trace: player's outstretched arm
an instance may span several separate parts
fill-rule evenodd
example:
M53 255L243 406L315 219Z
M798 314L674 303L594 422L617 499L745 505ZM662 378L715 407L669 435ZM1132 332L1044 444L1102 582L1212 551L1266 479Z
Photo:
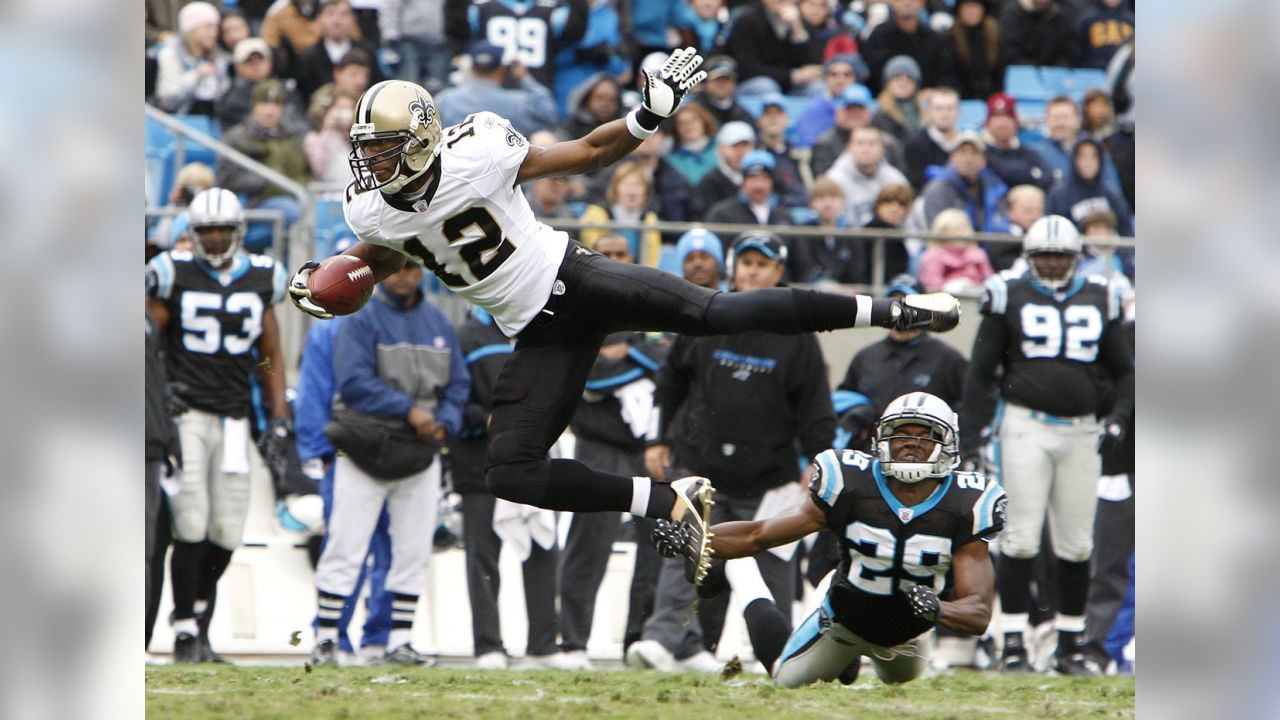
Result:
M752 556L771 548L793 542L826 527L826 517L822 510L809 498L801 507L789 513L761 521L735 521L720 523L711 527L713 556L717 559L729 559Z
M988 542L977 540L964 545L954 554L952 568L955 580L955 601L942 601L938 623L951 631L966 635L980 635L985 632L990 622L995 591L995 574L988 550Z
M698 69L704 60L693 47L687 47L673 52L656 74L646 70L642 104L623 119L601 125L584 137L544 148L531 147L519 170L516 182L521 183L542 177L579 174L610 165L628 154L655 132L661 122L675 113L687 91L706 78L706 72Z

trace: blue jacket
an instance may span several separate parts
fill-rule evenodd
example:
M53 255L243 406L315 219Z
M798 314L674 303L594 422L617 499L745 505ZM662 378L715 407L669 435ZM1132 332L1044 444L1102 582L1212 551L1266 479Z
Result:
M675 25L678 17L677 9L682 4L682 0L645 0L631 3L632 15L632 33L638 46L642 48L667 46L667 28Z
M485 78L475 77L460 85L447 88L436 95L437 106L440 110L442 124L447 127L461 122L470 114L483 111L491 111L508 120L514 129L525 135L554 126L559 120L554 98L549 90L531 76L527 75L519 88L507 88Z
M297 446L300 460L304 461L331 456L336 452L323 432L330 419L335 388L333 370L333 339L343 318L335 318L331 321L313 323L307 334L299 366L299 380L295 389L296 395L293 408Z
M617 10L608 2L595 2L589 9L585 34L579 42L558 52L555 59L556 69L552 87L560 117L567 117L569 99L574 89L588 78L599 72L604 72L614 77L620 76L628 67L628 62L620 53L620 46L623 42Z
M805 148L812 147L821 135L834 126L836 117L836 108L833 100L824 93L813 97L809 104L804 107L795 121L793 130L795 146Z
M1109 188L1100 179L1101 174L1089 182L1078 176L1072 163L1066 176L1046 198L1046 214L1055 214L1070 218L1078 225L1089 215L1098 210L1110 210L1117 218L1117 232L1122 236L1132 236L1134 231L1132 213L1123 195L1115 189ZM1095 146L1101 158L1106 156L1101 143L1089 136L1077 143L1076 148L1087 143ZM1077 150L1073 149L1072 157Z
M1065 177L1072 164L1070 151L1071 147L1064 148L1046 135L1042 140L1029 144L1040 156L1045 166L1049 170L1051 177L1050 187L1059 184ZM1117 170L1109 153L1103 155L1103 164L1101 173L1103 185L1120 193L1122 189Z
M414 405L432 412L451 438L461 431L463 410L469 396L470 376L452 327L441 311L423 299L407 311L379 285L366 306L346 319L339 328L333 342L334 380L341 399L348 408L359 412L405 418Z
M926 230L931 227L933 221L941 211L950 208L957 208L966 212L976 231L993 233L1008 232L1009 222L1002 203L1009 187L990 169L981 170L983 222L979 223L977 217L979 199L974 197L966 183L952 167L948 167L943 174L928 183L921 194L923 217L917 219L917 227Z

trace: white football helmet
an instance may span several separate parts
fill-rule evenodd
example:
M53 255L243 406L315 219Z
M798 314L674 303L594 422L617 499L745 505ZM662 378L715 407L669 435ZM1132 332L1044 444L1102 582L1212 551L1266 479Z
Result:
M1071 282L1083 248L1082 238L1076 226L1070 219L1056 215L1049 215L1036 220L1028 230L1024 238L1024 255L1032 276L1038 282L1051 290L1059 290ZM1063 278L1051 279L1041 276L1032 258L1039 253L1065 253L1073 256L1070 268Z
M914 392L896 398L887 406L874 430L874 449L884 474L905 483L916 483L928 478L938 479L945 478L959 465L960 457L958 442L958 416L945 401L931 394L920 392ZM895 434L898 427L910 424L924 425L930 428L930 438L936 443L926 462L899 462L894 460L891 451L891 439L908 436Z
M352 147L349 160L358 189L362 191L377 189L388 195L398 193L409 183L425 174L439 151L442 132L440 117L430 93L419 85L402 80L387 80L374 85L365 91L357 102L354 121L350 131ZM395 162L394 172L383 180L378 179L374 168L391 160ZM395 140L395 144L367 155L365 143Z
M245 234L245 218L242 206L236 195L227 189L212 187L195 196L188 207L189 229L196 254L211 266L220 267L230 260L239 249ZM217 228L231 228L230 237L214 237L207 235L206 231Z

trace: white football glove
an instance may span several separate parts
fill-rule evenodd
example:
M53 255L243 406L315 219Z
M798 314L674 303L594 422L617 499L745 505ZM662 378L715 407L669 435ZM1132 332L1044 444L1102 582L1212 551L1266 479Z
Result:
M656 75L648 70L643 70L644 79L642 107L649 112L661 119L669 118L675 113L687 91L708 77L706 71L697 69L703 64L703 59L692 46L673 51Z
M318 262L308 261L291 278L288 289L290 299L298 309L314 317L321 319L333 319L333 315L313 301L307 285L308 279L313 271L320 266Z

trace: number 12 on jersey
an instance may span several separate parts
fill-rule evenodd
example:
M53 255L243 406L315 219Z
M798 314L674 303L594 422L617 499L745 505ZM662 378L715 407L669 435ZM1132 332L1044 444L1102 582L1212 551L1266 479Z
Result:
M448 271L432 252L423 245L419 238L411 238L404 243L404 249L417 258L448 287L455 288L465 287L488 278L515 250L515 246L502 235L501 228L488 210L481 206L474 206L451 217L442 224L442 234L466 265L474 279L469 280L460 275Z

